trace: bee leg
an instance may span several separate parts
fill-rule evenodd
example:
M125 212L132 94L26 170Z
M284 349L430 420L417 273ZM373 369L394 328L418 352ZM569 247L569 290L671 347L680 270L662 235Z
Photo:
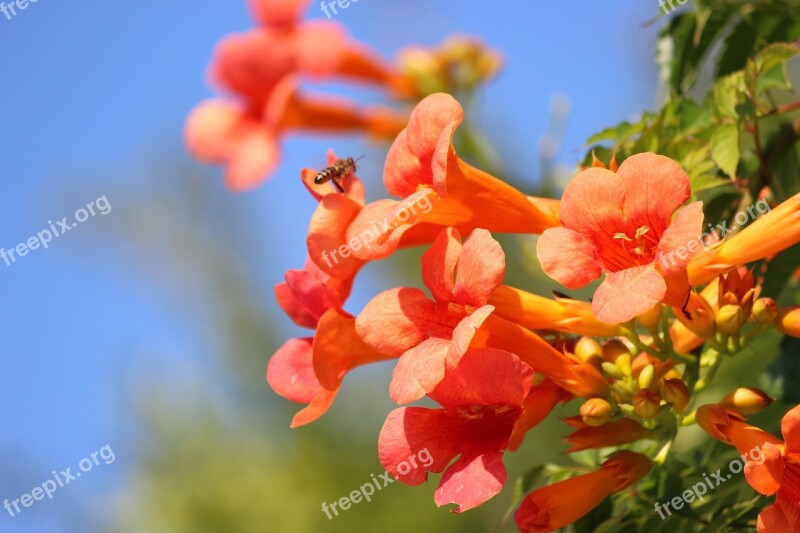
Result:
M336 179L335 179L331 181L333 184L340 193L345 193L345 191L341 184L340 185L340 181Z

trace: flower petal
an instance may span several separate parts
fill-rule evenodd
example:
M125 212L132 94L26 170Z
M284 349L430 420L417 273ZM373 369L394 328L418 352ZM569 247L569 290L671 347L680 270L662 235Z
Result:
M610 323L624 323L649 310L663 299L667 287L665 281L652 265L647 265L627 269L612 273L608 273L605 280L595 292L592 307L593 311L599 320Z
M329 309L321 318L316 330L313 346L313 365L315 374L321 385L326 389L333 390L338 388L346 373L359 366L392 358L384 355L371 349L357 334L355 328L355 318L336 309Z
M661 270L668 276L672 275L685 270L691 258L702 246L700 239L704 218L702 201L698 201L679 209L676 213L674 221L663 233L656 252Z
M747 482L758 492L765 495L771 495L779 490L784 473L785 467L783 455L778 447L771 443L767 442L760 446L761 462L756 462L752 458L748 459L744 467L744 472ZM758 449L754 447L753 450Z
M468 349L456 367L448 370L443 380L429 396L443 406L482 405L488 406L497 405L505 405L521 407L531 387L534 371L511 352L489 348Z
M405 352L400 358L394 370L390 387L390 398L398 404L410 403L421 398L433 390L445 376L445 362L450 345L448 339L432 338L424 341L415 347Z
M775 502L759 514L757 524L757 529L758 533L794 533L800 530L800 505L794 501L780 493Z
M388 191L394 196L405 197L416 191L418 185L433 185L432 159L443 134L449 137L451 130L463 121L463 111L459 103L450 95L443 93L437 93L424 98L414 109L409 120L408 127L397 137L388 154L384 172L384 183Z
M691 193L689 177L675 161L667 157L651 153L641 153L629 157L621 164L617 172L624 182L624 211L628 219L638 226L647 225L660 234L667 228L674 212L689 198Z
M454 503L459 505L453 512L458 513L477 507L499 493L507 480L507 473L502 460L503 454L498 450L478 456L463 456L446 470L435 493L435 501L438 506Z
M435 300L440 303L447 303L453 301L455 269L462 251L461 238L459 233L454 227L443 230L430 247L423 255L421 259L423 282L430 290Z
M787 412L783 417L781 426L782 432L786 445L786 454L800 453L800 406L796 406Z
M323 389L314 373L312 362L312 338L295 338L287 341L278 349L269 361L266 378L270 385L276 393L292 401L300 403L308 403Z
M477 306L485 305L489 297L502 283L505 272L505 255L502 248L498 242L494 240L489 232L483 229L475 229L465 241L459 257L456 272L456 281L454 289L455 301L463 304Z
M461 318L439 310L435 303L429 300L421 290L409 288L398 288L380 293L367 304L356 319L356 329L360 337L376 351L391 356L398 357L427 338L432 336L450 339L453 328L457 326Z
M601 267L596 257L595 249L591 242L577 232L563 227L546 229L537 241L537 254L543 270L547 275L569 288L573 289L582 287L601 275Z

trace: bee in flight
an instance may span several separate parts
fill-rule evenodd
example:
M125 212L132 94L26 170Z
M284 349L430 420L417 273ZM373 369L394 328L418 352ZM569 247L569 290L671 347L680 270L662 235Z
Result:
M331 181L332 183L340 193L346 192L340 183L343 179L352 174L354 175L357 170L357 166L356 162L365 156L355 159L351 157L344 159L338 159L330 166L320 171L316 176L314 180L314 184L322 184Z

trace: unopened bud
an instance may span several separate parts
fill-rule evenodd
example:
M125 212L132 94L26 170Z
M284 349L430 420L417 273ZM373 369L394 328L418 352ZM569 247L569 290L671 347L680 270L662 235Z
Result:
M655 369L653 364L649 364L640 371L638 378L638 384L640 389L645 389L649 388L653 381L655 373Z
M657 304L648 311L637 317L640 324L649 330L653 330L657 328L661 318L662 308L661 304Z
M717 312L716 321L717 329L727 335L731 335L737 333L745 322L747 318L744 313L741 307L737 305L725 305Z
M779 313L775 323L778 329L785 334L800 338L800 307L791 307L781 310Z
M734 409L743 414L748 415L756 413L768 407L774 401L766 393L760 390L752 388L737 388L722 399L718 404Z
M601 426L605 424L611 419L613 412L613 408L606 400L599 398L591 398L584 403L579 410L584 423L590 426Z
M603 350L599 342L593 338L589 337L581 337L576 344L574 351L575 355L583 362L590 362L595 359L602 358Z
M660 406L660 398L657 392L648 389L644 389L639 391L634 395L632 403L636 414L643 418L652 418L658 413Z
M624 375L617 366L613 363L605 361L601 365L604 372L609 376L615 379L624 379Z
M758 322L768 324L772 324L778 316L778 307L775 301L771 298L763 297L765 298L760 298L754 302L752 310L753 318Z
M623 353L616 358L615 364L625 376L630 376L632 372L631 355L630 353Z
M602 349L603 357L606 361L615 362L618 356L626 353L630 355L630 352L628 348L623 342L618 339L611 339L604 344Z
M661 394L664 400L675 408L679 412L685 410L689 403L690 397L689 391L687 385L680 379L675 378L664 380L661 387Z

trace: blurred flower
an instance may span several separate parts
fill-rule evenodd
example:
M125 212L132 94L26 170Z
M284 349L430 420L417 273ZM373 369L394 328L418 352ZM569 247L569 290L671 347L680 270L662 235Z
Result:
M778 313L776 320L776 327L784 334L800 338L800 306L796 306L783 309Z
M238 191L254 188L275 171L281 159L280 141L289 133L302 132L329 133L362 132L372 139L389 141L405 126L405 117L379 106L363 108L342 98L324 97L310 98L299 93L298 84L305 79L322 81L334 78L376 85L401 98L408 92L408 80L382 61L372 50L350 38L344 26L332 21L300 21L300 17L307 6L306 1L251 0L249 6L263 27L226 37L217 45L209 69L209 78L212 84L233 97L233 101L214 99L201 103L190 114L184 131L189 152L202 161L226 166L225 180L230 189Z
M563 227L546 230L538 241L537 250L544 272L571 289L582 287L605 272L607 277L594 294L592 307L598 319L611 323L626 322L647 311L662 300L671 305L683 306L689 290L685 270L689 257L685 246L700 235L703 218L701 201L679 208L690 196L689 177L672 159L651 153L635 154L625 160L616 173L598 166L581 171L568 186L562 198L560 217Z
M602 464L597 471L567 479L533 491L525 497L515 514L515 521L521 533L542 533L556 530L575 522L596 507L612 493L621 491L639 481L648 473L652 466L650 460L640 454L628 451L622 451L614 454Z

